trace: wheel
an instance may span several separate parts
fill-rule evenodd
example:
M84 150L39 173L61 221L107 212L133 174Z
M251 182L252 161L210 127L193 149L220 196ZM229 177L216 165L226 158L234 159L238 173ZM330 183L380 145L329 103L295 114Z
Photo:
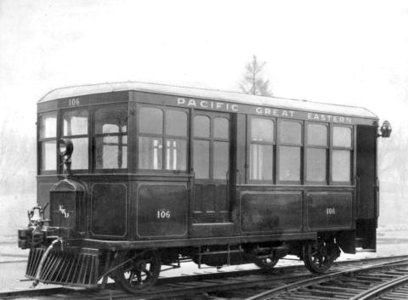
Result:
M273 269L276 264L278 263L279 259L277 258L271 258L267 257L269 258L264 258L255 260L255 265L264 270L268 270L266 271Z
M321 274L327 271L332 265L334 261L339 255L340 251L338 247L332 240L328 241L324 241L323 239L318 239L317 243L309 243L304 245L303 256L303 260L306 266L312 273L316 273Z
M139 252L130 251L119 253L118 260L119 264L124 263L116 272L114 277L116 282L125 290L132 293L137 293L145 290L153 286L156 282L159 276L161 268L161 262L159 252L155 250L147 250Z

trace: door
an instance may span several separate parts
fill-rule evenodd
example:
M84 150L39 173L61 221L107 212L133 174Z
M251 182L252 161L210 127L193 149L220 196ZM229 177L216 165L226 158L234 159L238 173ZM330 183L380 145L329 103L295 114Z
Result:
M196 111L193 124L193 170L195 175L194 186L194 204L193 223L226 223L231 221L231 202L232 198L235 193L235 178L236 174L234 165L235 157L235 140L232 130L232 118L230 114L214 112Z
M376 233L378 213L378 185L376 164L377 138L377 131L376 127L368 126L357 126L357 182L357 221L356 236L359 243L358 245L366 249L376 249Z

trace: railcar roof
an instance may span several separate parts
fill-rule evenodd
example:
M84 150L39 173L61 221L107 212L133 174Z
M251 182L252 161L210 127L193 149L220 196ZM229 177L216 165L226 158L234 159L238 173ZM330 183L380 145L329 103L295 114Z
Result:
M378 117L366 108L309 101L275 97L269 97L250 95L241 93L207 89L176 86L161 84L137 82L118 82L116 83L107 83L87 85L82 85L55 89L47 94L37 102L41 103L58 99L74 97L95 94L125 91L136 91L185 97L229 102L286 109L299 110L336 114L378 119Z

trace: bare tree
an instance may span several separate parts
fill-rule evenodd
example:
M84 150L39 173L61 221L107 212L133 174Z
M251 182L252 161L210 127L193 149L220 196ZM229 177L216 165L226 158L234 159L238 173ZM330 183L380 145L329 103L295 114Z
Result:
M263 77L263 69L266 63L267 62L258 63L256 55L254 55L251 62L247 64L245 68L246 70L242 83L240 84L240 88L244 93L249 94L265 96L271 96L273 95L269 88L269 80L265 80Z

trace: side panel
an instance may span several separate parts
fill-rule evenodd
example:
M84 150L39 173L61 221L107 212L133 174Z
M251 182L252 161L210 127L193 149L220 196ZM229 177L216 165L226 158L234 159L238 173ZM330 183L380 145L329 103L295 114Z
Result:
M243 232L260 232L264 231L269 232L296 231L301 230L302 222L302 192L257 192L244 192L241 197L241 211L242 213L241 224Z
M94 183L91 188L91 233L94 237L117 238L125 237L128 233L127 226L127 214L128 208L127 204L128 194L128 189L126 183Z
M142 183L138 185L137 196L137 236L142 238L173 237L186 237L188 232L188 193L187 184L176 183L172 184Z
M352 192L310 192L306 194L306 229L311 230L330 230L351 229L353 226L353 207L352 202L353 196Z

